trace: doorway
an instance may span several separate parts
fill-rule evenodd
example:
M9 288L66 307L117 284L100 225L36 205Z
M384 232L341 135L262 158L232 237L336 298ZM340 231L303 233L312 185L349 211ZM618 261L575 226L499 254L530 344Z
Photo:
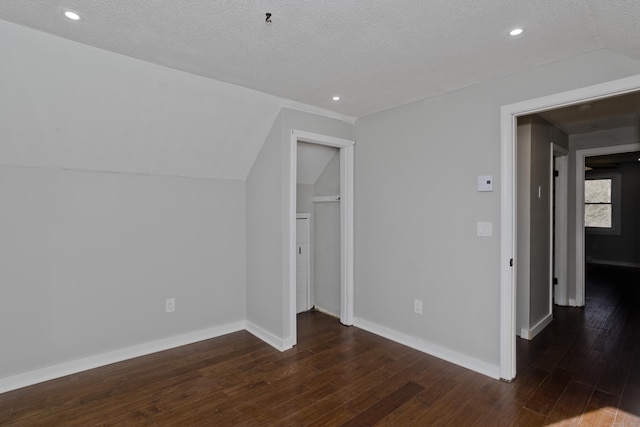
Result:
M579 150L576 151L576 250L575 258L576 268L576 298L575 305L579 306L583 306L585 301L585 271L586 267L585 232L585 160L590 157L627 153L640 150L640 143L635 143L615 146L601 147Z
M353 307L354 247L353 228L354 218L353 214L354 142L349 140L297 130L292 130L289 146L289 167L287 195L287 208L283 226L286 227L288 237L286 241L289 255L285 261L288 263L287 274L285 281L285 301L283 301L283 318L288 327L289 335L285 340L288 347L296 345L297 339L296 310L296 255L297 251L296 238L297 182L297 155L299 142L337 148L339 152L340 174L340 239L340 322L345 325L353 325Z
M544 97L504 106L501 109L501 126L502 134L501 152L502 156L501 169L501 244L500 329L500 378L511 381L516 376L516 351L515 347L516 327L516 294L514 286L517 272L517 231L515 227L516 207L516 190L515 181L516 171L515 150L516 138L516 122L518 117L567 106L580 104L638 91L640 87L640 75Z

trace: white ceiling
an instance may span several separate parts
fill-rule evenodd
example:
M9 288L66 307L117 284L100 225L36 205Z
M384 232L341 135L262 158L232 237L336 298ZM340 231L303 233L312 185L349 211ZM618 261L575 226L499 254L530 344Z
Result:
M589 51L605 48L640 59L640 0L428 0L352 0L348 1L260 0L237 1L193 0L182 2L171 0L1 0L0 19L36 29L86 44L180 70L253 89L351 116L357 117ZM77 11L83 19L74 23L61 15L66 8ZM506 33L515 26L524 26L525 33L515 39ZM265 23L265 12L273 13L271 25ZM330 99L335 93L343 97L339 103Z

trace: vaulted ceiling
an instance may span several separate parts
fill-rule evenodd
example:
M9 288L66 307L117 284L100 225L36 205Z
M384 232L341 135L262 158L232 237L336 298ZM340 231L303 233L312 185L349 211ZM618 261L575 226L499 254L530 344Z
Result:
M355 117L371 113L586 52L605 48L640 60L640 0L430 0L355 0L345 1L271 0L230 1L214 0L153 0L141 1L119 0L1 0L0 19L15 23L103 49ZM67 20L62 13L71 9L81 15L78 21ZM507 33L515 27L525 28L522 35L513 38ZM267 12L272 14L270 23L265 22ZM341 101L332 101L334 95L340 95Z

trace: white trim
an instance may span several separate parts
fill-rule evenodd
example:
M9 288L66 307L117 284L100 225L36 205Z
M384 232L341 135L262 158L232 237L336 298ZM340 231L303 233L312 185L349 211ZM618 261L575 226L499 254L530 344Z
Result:
M288 108L299 111L313 114L321 116L328 118L335 119L352 124L354 124L357 119L357 117L347 115L339 113L326 109L315 106L310 105L287 99L281 98L279 103L281 107Z
M283 329L289 331L289 335L285 337L284 342L285 347L289 348L297 343L297 334L295 296L296 287L295 274L295 230L297 167L297 145L299 141L338 148L340 152L340 241L341 261L340 284L340 322L346 325L353 325L354 237L353 233L354 199L354 141L292 129L289 147L289 172L286 178L284 231L289 234L283 240L287 243L283 249L283 269L285 273L283 294Z
M553 314L553 301L555 289L553 284L554 258L554 224L554 191L553 192L555 176L554 145L555 145L552 141L550 144L550 170L551 172L548 178L549 180L549 193L548 197L549 201L549 248L548 255L549 259L548 270L549 301L548 308L548 314Z
M276 336L270 332L264 329L249 321L245 321L245 329L250 333L259 339L275 348L280 351L285 351L293 347L293 345L289 345L287 341L280 338Z
M0 393L6 392L50 380L130 359L178 347L240 331L245 329L245 322L241 321L188 333L112 351L42 368L0 379Z
M547 326L553 321L553 314L550 312L532 328L528 329L522 328L521 330L520 337L524 339L531 340Z
M354 318L354 325L359 328L431 355L446 361L474 371L490 377L496 379L500 378L500 373L499 366L494 365L469 356L454 351L424 340L404 334L395 330L358 318Z
M584 166L586 157L636 151L640 150L640 142L631 144L576 150L575 155L575 187L576 213L575 224L576 242L575 265L576 287L575 296L575 304L580 307L585 305L585 239L584 216Z
M516 120L518 116L536 113L542 111L577 104L640 90L640 75L612 81L579 89L507 105L501 107L501 214L500 303L500 377L506 380L514 379L516 373L515 350L515 303L514 276L516 269L509 266L509 260L516 257L515 208L515 166Z
M339 319L340 317L340 315L332 312L319 306L316 305L312 308L315 310L326 315Z
M312 281L312 270L313 270L311 253L313 246L314 237L312 232L312 228L311 213L296 213L296 220L300 219L304 219L308 221L308 234L307 263L307 299L305 308L305 312L313 307L312 299L312 293L314 289ZM296 297L296 312L298 311L297 306L297 294ZM296 235L296 248L298 244Z
M609 260L591 259L587 264L605 265L612 266L632 268L640 268L640 263L636 262L621 261Z
M552 143L552 154L557 164L554 165L558 173L555 184L556 192L556 200L551 202L555 204L556 209L555 222L556 226L555 245L555 260L552 258L552 270L555 263L555 270L558 281L554 291L555 293L554 298L556 304L564 306L568 304L567 296L568 292L568 184L568 151L559 145Z

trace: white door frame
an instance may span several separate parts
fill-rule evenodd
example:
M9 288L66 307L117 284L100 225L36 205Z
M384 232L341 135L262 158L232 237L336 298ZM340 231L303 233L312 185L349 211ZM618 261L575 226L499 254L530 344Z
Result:
M551 143L551 171L557 170L558 174L557 178L551 177L551 180L556 180L555 185L555 200L553 200L553 192L551 192L551 204L550 215L553 215L553 206L555 206L555 218L551 217L552 223L555 222L555 242L553 237L553 226L551 229L552 237L550 240L552 246L555 243L555 248L552 247L550 252L551 258L551 291L554 296L555 303L564 306L568 305L568 228L568 157L569 151L554 143ZM553 272L554 268L558 283L554 289L553 282ZM553 181L550 188L553 188Z
M340 279L340 322L346 325L353 325L354 239L353 229L354 219L354 141L343 139L292 129L289 147L289 157L288 198L285 194L288 204L285 215L285 225L288 229L289 236L287 253L283 260L288 264L284 270L288 275L285 281L283 308L283 318L289 332L289 337L285 337L285 349L297 343L296 302L295 258L296 252L295 229L297 186L297 142L304 142L338 148L340 152L340 235L341 264Z
M501 247L500 272L500 378L511 381L516 375L515 346L516 327L515 322L516 307L515 278L517 262L510 267L512 260L517 260L515 220L516 216L515 169L517 117L543 111L591 101L640 90L640 74L631 77L552 95L503 106L501 108Z
M306 261L307 265L307 276L306 280L307 286L307 297L306 302L305 309L308 310L312 307L312 294L313 290L312 275L311 255L313 243L312 231L311 226L311 213L296 213L296 221L300 219L308 221L308 229L307 242L308 244ZM296 226L296 247L298 246L297 237L298 237L297 228ZM296 313L297 311L297 298L296 301ZM296 284L296 294L297 292L297 284ZM296 270L296 276L298 275ZM296 281L297 282L297 277L296 277Z
M576 161L575 165L576 171L576 218L575 222L576 226L576 257L575 261L576 267L576 295L575 306L585 306L585 238L584 215L584 182L585 178L584 171L586 157L622 153L636 151L640 151L640 143L632 143L623 145L600 147L586 149L576 150Z

